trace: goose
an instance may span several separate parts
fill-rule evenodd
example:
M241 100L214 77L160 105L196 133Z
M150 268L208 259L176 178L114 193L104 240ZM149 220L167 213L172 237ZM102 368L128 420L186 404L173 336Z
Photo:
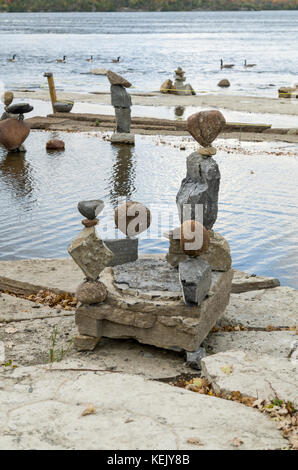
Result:
M244 62L244 67L247 68L251 68L256 66L256 64L247 64L246 58Z
M115 63L119 63L120 61L120 55L117 59L113 59L112 62Z
M93 57L91 54L90 58L87 58L86 61L89 62L93 62Z
M12 58L7 59L8 62L15 62L16 55L15 53L12 57Z
M230 69L234 67L234 64L224 64L222 58L220 62L221 64L221 69L226 68Z
M66 56L63 56L63 59L57 59L56 62L59 63L66 63Z

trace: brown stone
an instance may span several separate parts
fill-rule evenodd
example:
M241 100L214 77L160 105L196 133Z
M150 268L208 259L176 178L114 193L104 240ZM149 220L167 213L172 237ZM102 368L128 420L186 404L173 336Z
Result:
M2 100L5 105L5 106L9 106L12 102L14 98L14 96L13 92L9 91L6 91L2 96Z
M230 86L230 84L229 80L225 79L223 79L217 84L220 88L221 87L225 88Z
M213 230L209 230L210 240L209 246L206 252L200 254L200 258L201 258L208 262L212 269L218 271L227 271L231 268L232 262L230 251L229 243L223 236L218 233L214 232Z
M168 79L164 81L160 88L160 92L166 94L164 93L169 93L171 90L173 86L173 84L172 80Z
M18 120L13 118L11 119L7 119L0 122L0 143L8 150L14 150L21 146L28 136L30 132L30 126L22 120Z
M49 150L65 150L65 145L63 141L58 139L54 139L49 141L48 141L46 145L46 149Z
M208 250L210 239L209 233L203 225L198 222L194 220L186 220L181 226L181 233L180 246L182 250L186 255L191 256L197 256L204 252ZM194 243L195 241L199 248L192 249L188 249L187 245Z
M80 335L79 335L74 338L74 347L79 351L92 351L95 349L101 338L99 337L95 337Z
M187 127L188 131L198 143L204 147L209 147L215 139L224 128L226 124L226 120L220 111L214 110L209 111L203 111L192 115L188 118L187 123Z
M97 225L99 221L97 220L99 219L94 219L90 220L88 219L84 219L83 221L82 219L82 224L87 228L89 228Z
M110 70L108 70L106 74L107 77L112 85L120 85L126 87L124 88L128 88L132 86L132 84L121 76Z
M211 156L215 155L217 153L216 148L212 147L206 147L204 148L200 147L197 151L200 155L208 157Z
M116 227L126 235L132 237L138 235L146 230L150 227L151 221L151 212L147 207L140 203L132 201L129 201L120 205L115 209L114 218Z
M95 304L104 302L107 297L107 290L105 286L102 282L98 281L88 281L80 284L77 289L75 296L81 303L86 304Z

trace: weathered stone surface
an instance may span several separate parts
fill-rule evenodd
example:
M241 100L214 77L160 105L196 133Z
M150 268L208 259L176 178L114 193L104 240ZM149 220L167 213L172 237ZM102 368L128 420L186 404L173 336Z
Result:
M31 112L33 109L33 108L30 104L26 103L15 103L17 104L12 104L8 106L7 107L7 112L13 114L23 114Z
M98 199L99 200L94 200L82 201L78 203L78 211L85 217L90 220L94 220L102 211L104 208L104 203L103 201Z
M209 246L207 252L200 253L200 258L208 262L213 270L220 271L227 271L231 268L232 262L229 245L226 239L218 233L217 233L212 230L209 231L210 239ZM234 284L234 278L233 281Z
M7 150L12 150L16 149L21 146L28 136L30 132L30 128L28 124L21 120L13 119L7 119L0 122L0 144L4 145Z
M135 135L130 133L113 133L110 139L111 143L116 144L125 144L134 145L135 143Z
M180 243L180 228L175 229L163 234L166 238L168 238L170 243L168 252L166 255L166 259L169 264L174 267L178 267L179 263L188 259L188 257L183 251L181 248Z
M55 102L53 106L54 106L55 111L59 113L69 113L72 109L74 105L74 103L73 101L61 102L57 102L59 101Z
M107 75L107 70L103 68L98 68L94 69L91 69L90 72L91 74L98 75Z
M186 363L193 368L199 370L201 370L201 360L207 355L204 347L200 347L197 351L193 352L187 352L186 355Z
M160 92L163 93L169 93L172 88L173 84L172 80L168 79L166 80L162 83L162 84L160 88Z
M105 239L104 241L107 247L113 252L114 256L110 266L114 266L123 264L135 261L138 259L138 238L125 238L123 239Z
M123 133L128 134L130 133L131 121L131 112L130 108L120 107L115 107L116 125L116 132L119 133Z
M166 261L148 258L113 268L114 276L105 276L105 283L109 292L108 298L104 304L91 306L79 306L76 312L76 321L80 334L84 335L117 338L135 338L140 342L174 350L183 349L190 351L196 351L226 307L228 303L232 277L232 270L225 273L212 273L212 283L207 297L200 306L188 307L184 304L177 270L170 267Z
M280 358L288 358L291 356L295 341L297 337L295 331L235 331L231 332L226 332L210 333L203 344L207 350L208 354L212 354L234 350L239 350L256 353L260 355L264 354Z
M65 150L65 144L62 140L56 139L52 139L46 143L46 149L49 150Z
M113 258L113 254L106 246L102 240L97 237L94 227L83 229L76 238L72 240L68 248L68 251L76 263L81 268L87 279L95 281L106 266L109 266Z
M204 156L207 157L215 155L217 152L216 148L212 147L200 147L197 151L199 154Z
M106 74L106 75L112 86L119 85L124 87L127 88L131 87L132 84L121 76L110 70L108 70Z
M94 219L90 219L92 220L86 219L82 220L82 224L87 228L93 227L97 225L98 225L99 220L96 218Z
M266 289L270 288L279 287L281 282L276 278L271 278L269 277L252 275L241 271L234 270L234 274L232 290L233 293L240 293L249 291L254 290Z
M5 106L9 106L12 102L14 98L14 96L13 92L9 91L5 91L7 92L4 92L1 98Z
M298 380L298 361L292 361L287 359L264 355L259 355L238 350L239 351L230 351L209 356L202 360L202 370L203 374L212 384L215 390L228 394L233 391L240 391L241 394L256 397L260 399L272 399L276 397L285 401L291 401L296 408L298 404L298 396L297 392Z
M186 305L193 304L200 305L207 295L209 291L211 284L211 269L209 264L205 261L198 258L191 259L190 258L180 263L179 264L179 279L182 287L184 302L185 300Z
M271 326L277 328L297 326L298 296L298 290L283 286L274 288L247 292L239 294L232 294L230 300L229 306L219 322L220 325L232 325L236 326L240 324L246 327L259 328L265 329Z
M226 120L220 111L214 110L209 111L203 111L194 114L189 117L187 121L187 128L189 132L197 142L204 147L209 147L218 135L224 128L226 124Z
M88 281L80 284L76 291L76 298L84 304L95 304L99 303L104 302L107 296L107 290L105 286L102 282L98 281L93 282Z
M79 335L74 338L74 347L79 351L92 351L95 349L98 344L100 340L100 338L96 338L88 336Z
M217 217L218 207L218 196L220 180L220 172L216 162L211 156L207 159L195 152L187 157L187 175L182 181L181 186L177 195L176 201L181 222L188 219L196 220L196 205L203 205L203 221L200 221L207 230L211 229L215 222ZM191 211L185 210L185 205L190 205Z
M222 79L222 81L221 79L217 85L218 86L223 88L230 87L230 83L228 79Z
M133 201L129 201L119 205L115 210L114 215L114 219L116 227L124 234L130 237L134 237L140 234L145 231L150 227L151 221L151 213L149 209L144 205L138 202Z
M207 252L209 245L210 237L208 232L203 225L198 222L194 220L187 220L182 223L181 228L180 248L185 255L197 257L202 253Z
M131 97L123 86L119 85L112 85L111 88L111 103L113 107L118 108L116 107L123 108L130 108L132 104Z
M241 449L279 449L286 446L287 442L276 428L276 424L257 411L234 402L213 397L205 396L155 381L150 381L138 376L125 374L75 371L83 366L77 361L63 361L54 365L19 368L1 373L1 407L6 413L0 412L0 449L99 449L132 450L138 449L161 450L198 449L188 440L196 438L201 444L200 449L221 449L232 450L235 437L242 441ZM89 402L95 407L95 413L86 417L81 416Z

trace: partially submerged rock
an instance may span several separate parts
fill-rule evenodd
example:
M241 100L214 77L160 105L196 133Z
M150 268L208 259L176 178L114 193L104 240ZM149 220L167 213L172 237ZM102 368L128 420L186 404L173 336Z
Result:
M221 79L217 85L218 86L224 88L230 87L230 83L228 79L222 79L222 81Z
M61 151L65 150L65 144L62 140L56 139L52 139L46 143L46 149L49 150L57 150Z
M4 145L7 150L14 150L20 147L29 135L30 131L30 126L22 120L12 119L6 119L0 122L0 144Z

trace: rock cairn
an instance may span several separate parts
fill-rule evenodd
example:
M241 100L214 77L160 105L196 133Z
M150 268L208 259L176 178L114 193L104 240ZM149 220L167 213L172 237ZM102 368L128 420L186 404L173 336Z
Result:
M131 121L131 110L132 102L130 96L125 89L131 87L131 83L119 75L109 70L106 75L111 85L111 103L115 110L116 124L116 131L111 138L111 142L115 143L134 144L134 135L130 133Z
M228 242L219 234L213 232L212 228L217 218L218 208L218 196L220 180L220 173L217 162L213 158L217 150L212 146L212 142L225 127L226 122L222 114L218 111L204 111L190 116L187 121L188 131L200 145L199 149L187 157L187 173L181 184L176 199L181 226L164 235L170 240L169 251L166 258L171 265L178 268L185 303L199 305L208 294L210 288L212 271L228 271L231 267L231 258Z
M194 95L196 94L194 90L190 84L189 83L185 84L184 83L186 80L185 73L181 67L179 66L176 71L175 69L174 76L174 85L173 82L169 79L168 79L162 84L160 89L161 93L169 93L186 96L187 95Z
M27 103L22 103L12 104L13 98L13 92L5 92L2 99L5 105L5 112L2 114L0 122L0 142L8 151L15 152L25 152L26 150L23 144L30 132L30 126L23 121L25 113L30 113L33 109L33 107Z

